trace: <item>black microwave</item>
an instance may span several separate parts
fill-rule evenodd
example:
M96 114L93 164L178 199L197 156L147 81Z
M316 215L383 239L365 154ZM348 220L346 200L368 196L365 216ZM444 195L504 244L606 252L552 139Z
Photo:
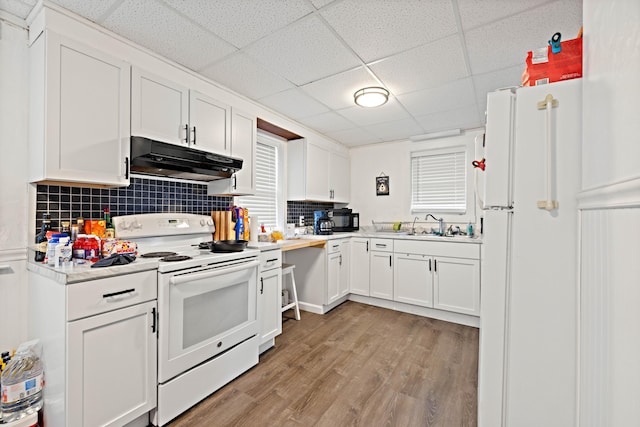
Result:
M333 220L334 225L332 229L335 232L350 232L359 230L359 213L353 213L351 209L345 208L341 209L335 209L329 213L329 217Z

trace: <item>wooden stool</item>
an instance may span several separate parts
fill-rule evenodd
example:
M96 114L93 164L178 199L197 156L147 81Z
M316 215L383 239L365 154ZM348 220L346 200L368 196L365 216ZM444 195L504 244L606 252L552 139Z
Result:
M291 287L293 302L289 303L282 307L281 311L284 312L290 309L295 308L295 319L300 321L300 314L299 305L296 286L293 271L296 265L292 264L282 264L282 268L283 288L285 285L285 279L288 274L291 279Z

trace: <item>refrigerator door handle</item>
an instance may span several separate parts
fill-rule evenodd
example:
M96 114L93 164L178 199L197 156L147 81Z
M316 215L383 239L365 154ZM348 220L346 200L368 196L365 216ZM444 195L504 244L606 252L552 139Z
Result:
M541 200L537 202L538 208L550 211L558 208L558 200L552 200L552 183L553 175L552 166L553 162L552 137L552 108L558 106L558 100L553 98L553 95L547 94L544 100L537 103L537 108L540 110L546 110L546 200Z

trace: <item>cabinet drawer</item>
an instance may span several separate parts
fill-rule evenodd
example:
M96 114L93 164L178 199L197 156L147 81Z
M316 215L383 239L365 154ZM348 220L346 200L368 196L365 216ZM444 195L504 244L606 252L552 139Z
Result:
M342 240L328 240L327 243L327 253L330 254L335 253L340 251L341 249Z
M393 252L394 248L394 241L391 239L386 239L372 238L371 241L371 250L374 251Z
M125 307L147 301L157 299L157 270L146 271L67 285L67 320L69 321Z
M260 271L265 271L282 267L282 252L279 248L275 250L271 250L265 251L260 253L259 257L260 265Z

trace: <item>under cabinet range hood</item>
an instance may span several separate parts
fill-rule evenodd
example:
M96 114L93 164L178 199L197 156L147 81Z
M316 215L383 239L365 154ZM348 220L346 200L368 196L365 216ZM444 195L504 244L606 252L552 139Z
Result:
M200 181L210 181L229 178L242 167L243 160L187 147L157 141L142 137L131 136L131 157L130 172L158 176L186 179Z

